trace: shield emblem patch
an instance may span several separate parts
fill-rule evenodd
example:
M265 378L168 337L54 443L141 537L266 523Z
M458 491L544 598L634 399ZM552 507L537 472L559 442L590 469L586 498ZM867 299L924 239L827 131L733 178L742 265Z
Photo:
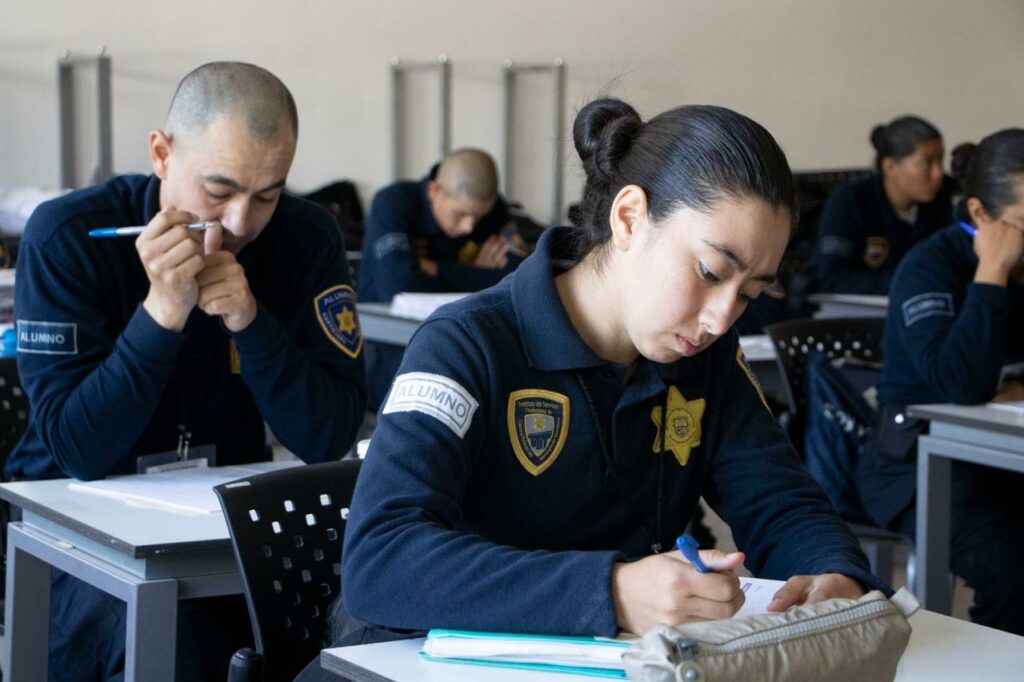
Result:
M540 389L525 389L512 392L509 396L507 418L510 440L518 461L532 475L537 476L550 467L562 451L567 437L570 414L569 400L565 395Z
M890 246L889 241L883 237L868 237L864 253L864 262L871 268L879 268L887 259L889 254Z
M356 358L361 350L363 341L356 314L356 300L355 293L351 287L346 285L337 285L322 292L315 297L314 306L319 324L331 342L352 358Z

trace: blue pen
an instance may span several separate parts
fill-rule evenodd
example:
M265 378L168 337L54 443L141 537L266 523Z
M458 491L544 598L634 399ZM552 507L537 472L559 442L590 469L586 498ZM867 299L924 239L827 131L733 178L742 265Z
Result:
M140 234L145 230L147 226L131 226L129 227L106 227L94 229L89 231L88 236L99 238L131 236L136 236ZM212 227L217 223L213 222L199 222L195 223L186 224L185 227L190 230L204 230Z
M676 544L683 556L701 573L715 572L705 564L700 557L699 552L699 545L695 539L688 535L684 534L677 539Z

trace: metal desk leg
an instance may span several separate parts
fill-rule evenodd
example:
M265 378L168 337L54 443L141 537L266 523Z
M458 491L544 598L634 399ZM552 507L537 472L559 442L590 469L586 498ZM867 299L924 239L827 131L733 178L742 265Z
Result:
M173 682L175 669L176 635L178 596L178 585L174 579L137 583L126 600L127 610L126 658L125 662L126 682L137 682L163 680Z
M951 460L936 452L939 444L935 438L921 435L918 440L918 472L916 526L916 544L918 596L922 608L948 615L951 610L951 592L949 580L951 477Z
M21 536L19 524L11 523L9 527L8 536L5 620L4 671L8 679L30 681L47 679L51 572L49 564L22 549L19 543Z

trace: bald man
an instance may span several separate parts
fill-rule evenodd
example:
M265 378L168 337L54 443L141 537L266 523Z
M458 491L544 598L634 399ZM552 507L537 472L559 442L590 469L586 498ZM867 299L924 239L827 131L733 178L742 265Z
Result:
M359 300L365 302L389 302L400 292L473 292L492 286L517 267L523 257L523 242L511 220L506 203L498 194L498 178L494 161L486 152L476 149L460 149L449 154L420 181L399 181L379 191L372 202L366 225L363 253L359 271ZM404 349L390 344L367 343L371 409L376 410L390 386Z
M270 459L264 421L287 448L309 463L338 459L350 448L365 407L365 373L353 291L340 233L329 213L314 204L282 194L296 148L298 123L294 100L282 82L259 66L212 62L185 76L173 98L164 128L148 135L153 175L125 175L39 206L27 225L19 252L15 302L19 372L30 403L29 428L4 467L7 480L64 477L93 479L202 455L210 464L227 465ZM94 680L116 677L124 663L124 603L55 571L52 604L50 679ZM217 627L217 619L190 620L187 608L179 616L179 679L224 679L228 658L200 655L185 647L206 645L229 633L252 639L242 608L233 627ZM89 230L114 226L146 226L137 238L93 238ZM200 221L212 223L205 231L185 227Z

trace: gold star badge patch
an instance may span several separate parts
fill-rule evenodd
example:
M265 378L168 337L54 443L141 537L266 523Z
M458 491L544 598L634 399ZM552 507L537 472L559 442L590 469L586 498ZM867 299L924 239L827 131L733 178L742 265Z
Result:
M651 414L652 420L656 426L656 432L653 444L653 452L658 453L670 449L681 466L686 466L693 448L700 445L701 433L701 421L706 404L704 399L688 401L675 386L669 386L664 411L660 405L653 408ZM662 423L663 412L667 422L667 429Z

